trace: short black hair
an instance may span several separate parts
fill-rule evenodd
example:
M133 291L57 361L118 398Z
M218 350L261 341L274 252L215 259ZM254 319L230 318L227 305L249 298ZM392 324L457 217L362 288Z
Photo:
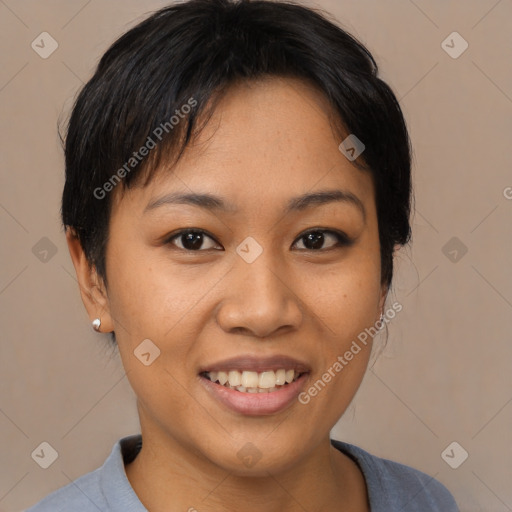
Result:
M341 137L352 133L365 144L364 152L352 163L370 172L375 186L381 257L382 283L390 287L393 274L393 256L395 245L407 244L412 236L409 220L411 205L411 147L405 121L397 99L389 86L379 78L377 64L365 46L342 28L324 12L287 1L251 0L187 0L159 10L117 39L102 57L93 76L80 91L70 116L65 139L65 181L61 210L63 226L74 230L90 264L95 266L99 276L107 283L105 262L112 194L108 193L120 182L123 188L150 181L162 158L178 160L189 142L200 130L200 120L213 112L217 100L236 82L271 77L292 77L307 80L325 94L339 123Z

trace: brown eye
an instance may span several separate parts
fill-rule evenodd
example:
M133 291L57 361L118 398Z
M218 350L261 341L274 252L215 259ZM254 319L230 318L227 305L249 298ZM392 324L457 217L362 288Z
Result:
M303 240L304 250L309 250L316 251L324 249L329 249L351 245L354 242L343 233L330 230L319 230L314 230L302 235L298 240ZM327 248L323 245L334 239L334 244L330 244Z
M215 242L214 239L202 230L183 230L175 234L167 239L166 243L175 245L180 249L191 251L197 251L215 249L216 242L212 245L210 242L206 248L202 245L208 240ZM176 241L180 243L175 243Z
M198 252L206 250L222 250L213 237L208 234L203 230L199 229L187 229L176 232L166 240L165 244L171 244L182 250L187 251ZM351 245L354 242L344 233L331 230L316 229L308 232L300 236L298 241L303 241L303 248L300 250L322 251Z

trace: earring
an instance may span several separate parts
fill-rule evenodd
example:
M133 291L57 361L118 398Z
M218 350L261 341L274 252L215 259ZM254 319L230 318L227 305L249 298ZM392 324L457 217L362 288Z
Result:
M97 318L92 321L92 325L95 331L99 331L101 325L101 321L100 318Z
M378 329L381 330L383 328L384 324L384 316L381 312L380 317L380 318L378 322L379 326Z

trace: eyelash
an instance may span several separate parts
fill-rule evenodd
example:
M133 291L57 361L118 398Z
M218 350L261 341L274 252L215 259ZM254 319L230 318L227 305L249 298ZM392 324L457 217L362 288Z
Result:
M323 252L336 249L337 248L347 247L353 244L354 240L348 237L345 233L336 230L319 228L314 228L302 233L296 240L294 244L308 235L312 233L320 233L333 235L337 240L337 244L326 249L300 249L301 251L318 252ZM172 241L184 235L192 233L205 235L219 245L220 245L211 234L204 230L192 228L187 228L174 233L164 240L166 245L173 245L179 250L191 253L198 252L204 252L210 250L220 250L218 249L206 249L192 250L176 246Z

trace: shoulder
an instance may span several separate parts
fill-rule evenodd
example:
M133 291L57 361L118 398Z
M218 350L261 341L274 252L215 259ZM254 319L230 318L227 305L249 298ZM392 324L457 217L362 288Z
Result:
M431 512L460 512L453 497L446 487L433 477L416 469L397 462L375 456L356 446L332 439L332 444L338 449L356 461L363 472L366 482L372 511L405 510L409 512L423 512L427 510Z
M96 512L99 510L107 510L106 505L101 493L100 482L100 468L95 470L82 476L63 487L51 493L33 506L24 512L68 512L76 510L83 512Z
M82 476L63 487L53 492L24 512L108 512L141 512L145 511L129 482L125 472L125 463L133 460L141 446L141 435L135 435L119 439L114 445L110 454L101 467Z

